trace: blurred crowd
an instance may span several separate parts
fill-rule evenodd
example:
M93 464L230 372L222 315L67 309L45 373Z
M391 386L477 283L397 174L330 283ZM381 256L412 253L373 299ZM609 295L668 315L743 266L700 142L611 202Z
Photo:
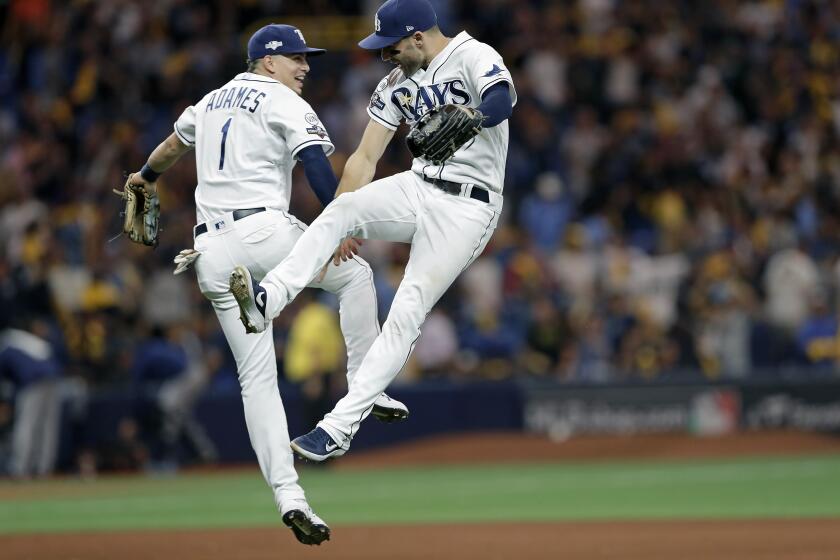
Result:
M442 31L451 37L462 29L499 50L512 71L519 99L511 119L504 216L489 246L430 314L402 381L439 377L493 378L528 376L594 383L692 376L743 378L781 370L816 376L840 371L840 244L840 4L826 0L638 0L436 0ZM194 170L191 156L170 169L160 182L164 228L161 245L153 251L119 238L119 202L110 189L122 185L124 172L138 169L184 108L244 69L244 42L262 23L288 21L300 26L311 44L331 48L327 56L315 58L303 94L316 108L338 149L331 159L338 175L366 125L368 97L390 66L354 45L371 27L378 1L182 0L13 0L0 4L0 316L11 334L27 333L49 343L55 366L5 379L21 385L61 376L91 388L125 388L157 395L166 382L192 374L194 390L237 390L235 369L213 315L190 275L172 276L171 258L192 243ZM317 346L295 362L295 382L339 368L330 342L330 369L313 357L322 338L304 332L326 328L322 319L295 326L298 312L335 304L317 294L299 301L277 321L278 362L285 363L290 330ZM362 254L373 264L383 319L400 278L409 246L367 241ZM321 209L298 169L291 211L309 222ZM402 130L379 163L378 177L410 168ZM214 455L196 433L194 446L201 457ZM326 383L306 390L322 400Z

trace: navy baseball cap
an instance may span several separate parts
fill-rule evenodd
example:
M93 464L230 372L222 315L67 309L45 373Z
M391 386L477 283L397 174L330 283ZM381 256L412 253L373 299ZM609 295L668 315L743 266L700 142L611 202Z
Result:
M248 60L257 60L267 55L306 53L311 56L319 55L325 53L326 49L312 48L307 46L302 32L294 26L283 24L270 24L261 28L253 34L248 43Z
M417 31L425 31L437 25L437 17L433 7L428 0L389 0L379 8L375 16L375 32L358 43L360 47L370 50L377 50L389 46L410 35Z

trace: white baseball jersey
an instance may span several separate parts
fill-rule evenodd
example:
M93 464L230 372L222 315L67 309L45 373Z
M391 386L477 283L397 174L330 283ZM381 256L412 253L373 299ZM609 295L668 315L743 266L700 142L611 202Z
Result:
M299 507L306 499L295 472L284 407L277 385L278 373L272 326L257 335L247 334L239 318L239 309L229 287L229 275L236 265L245 265L257 280L283 260L307 228L288 212L292 171L299 151L311 145L321 146L328 155L334 148L311 106L293 91L269 77L243 72L184 111L173 127L181 142L195 146L198 183L195 194L198 223L213 222L194 239L194 248L202 255L194 262L200 291L211 301L237 365L247 429L264 477L272 490L280 513ZM338 295L341 326L347 349L348 386L379 332L375 291L371 269L360 257L340 267L330 267L325 276L309 284ZM235 219L232 210L264 207L268 210Z
M372 119L389 129L396 130L402 122L412 124L433 107L450 103L474 108L481 104L481 97L490 86L502 82L508 82L513 103L516 104L516 94L511 76L500 54L490 46L478 41L465 32L460 32L431 62L426 70L420 69L408 78L398 68L379 83L371 98L368 113ZM415 173L459 183L473 183L481 185L496 193L502 194L510 128L506 119L497 126L483 129L474 139L463 146L448 160L439 166L421 158L413 159L412 169Z
M359 371L345 396L318 425L346 450L360 423L370 412L377 397L402 370L420 334L420 328L431 309L465 268L481 255L497 225L501 211L504 174L508 144L508 121L484 129L439 167L417 157L410 170L377 180L337 197L311 225L284 260L265 275L261 283L267 292L266 317L274 317L316 276L342 239L349 234L363 238L412 243L411 251L405 272L382 330L359 365ZM493 48L470 37L467 33L460 33L432 60L428 68L406 78L399 69L380 82L367 108L371 119L394 131L402 122L413 123L433 107L449 103L477 107L484 92L496 83L507 82L513 101L517 100L512 81L500 55ZM422 179L422 175L470 185L456 193L445 191ZM490 190L490 196L473 196L476 184Z
M220 88L209 92L196 104L187 108L175 123L174 130L181 141L195 147L198 183L195 194L198 223L218 218L228 211L262 206L284 211L288 210L295 157L300 150L311 145L321 145L328 156L334 149L328 134L310 105L295 92L274 79L248 72L240 74Z

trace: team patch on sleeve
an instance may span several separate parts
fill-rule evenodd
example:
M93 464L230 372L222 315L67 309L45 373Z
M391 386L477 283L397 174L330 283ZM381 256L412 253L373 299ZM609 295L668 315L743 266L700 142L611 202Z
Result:
M492 77L501 74L504 70L496 64L493 64L492 68L487 71L487 72L483 74L483 77Z
M327 138L328 134L325 129L321 124L317 116L313 113L307 113L304 117L306 121L310 126L306 130L307 133L319 136L321 138Z
M383 101L379 92L374 92L371 97L369 107L372 109L384 110L385 106L385 102Z

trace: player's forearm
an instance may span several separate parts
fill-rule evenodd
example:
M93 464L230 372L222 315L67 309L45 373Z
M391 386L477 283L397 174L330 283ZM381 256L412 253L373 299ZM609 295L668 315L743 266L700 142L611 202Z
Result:
M183 144L174 133L173 133L155 148L145 164L137 175L154 190L153 184L157 181L161 174L174 164L182 155L191 149L191 146ZM138 180L136 176L132 180L136 182Z
M147 165L154 173L159 175L171 167L184 154L191 149L191 146L183 144L173 132L169 137L156 147L148 158Z
M362 153L357 151L348 158L336 193L336 197L345 192L352 192L369 183L373 178L375 174L376 162L369 159Z

